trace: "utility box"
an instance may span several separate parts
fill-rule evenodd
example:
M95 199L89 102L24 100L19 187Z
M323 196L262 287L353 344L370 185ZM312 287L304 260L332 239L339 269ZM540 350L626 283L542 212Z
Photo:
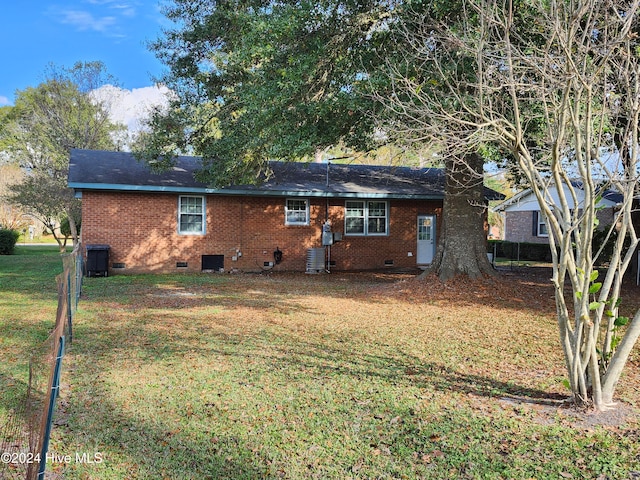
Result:
M322 234L322 245L325 246L329 246L333 245L334 241L334 237L332 232L330 231L323 231Z
M323 224L322 231L322 246L330 246L337 242L342 241L342 233L338 232L331 232L331 225L329 221L327 221Z
M88 277L95 276L108 276L109 255L110 245L99 245L95 244L86 246L87 257L86 266L86 272Z
M322 245L325 246L330 246L340 241L342 241L342 233L340 232L323 231L322 234Z

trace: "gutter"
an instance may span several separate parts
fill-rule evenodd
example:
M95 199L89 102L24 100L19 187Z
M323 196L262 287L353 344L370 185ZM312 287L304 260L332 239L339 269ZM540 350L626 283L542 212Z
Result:
M69 182L68 186L81 195L82 191L92 191L145 192L187 194L216 195L263 197L293 197L326 198L391 199L441 200L445 197L441 194L407 194L360 192L330 192L318 190L301 191L295 190L261 190L221 189L193 187L134 185L106 184L98 184L74 182Z

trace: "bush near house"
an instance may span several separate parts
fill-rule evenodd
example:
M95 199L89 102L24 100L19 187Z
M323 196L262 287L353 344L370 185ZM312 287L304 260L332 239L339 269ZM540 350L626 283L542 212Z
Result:
M66 217L61 221L60 227L60 231L62 235L66 238L71 238L72 236L69 219L70 218ZM77 232L80 233L81 226L81 222L80 220L76 220L76 224Z
M18 231L10 229L0 229L0 255L10 255L14 253L14 249L20 235Z

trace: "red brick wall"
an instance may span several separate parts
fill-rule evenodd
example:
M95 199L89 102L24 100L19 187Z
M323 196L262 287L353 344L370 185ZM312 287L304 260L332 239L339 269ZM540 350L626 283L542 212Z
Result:
M533 235L533 211L516 211L514 212L507 212L505 215L504 236L504 240L512 242L533 243L540 243L549 244L548 237L540 237Z
M224 270L258 271L264 268L264 262L273 262L273 252L278 247L283 253L282 263L274 267L275 270L306 271L307 249L321 247L321 231L327 212L334 232L344 232L344 199L310 199L310 226L286 226L284 220L285 198L218 196L206 196L206 235L180 235L177 231L178 194L121 193L84 191L82 201L82 240L84 244L106 244L110 246L110 264L124 264L124 268L112 269L111 273L201 271L201 255L224 255ZM343 240L331 246L332 269L343 270L376 269L385 267L385 260L392 260L395 268L416 267L416 227L418 215L436 214L439 228L442 202L434 201L389 200L389 236L343 236ZM187 262L188 267L176 267L177 262Z

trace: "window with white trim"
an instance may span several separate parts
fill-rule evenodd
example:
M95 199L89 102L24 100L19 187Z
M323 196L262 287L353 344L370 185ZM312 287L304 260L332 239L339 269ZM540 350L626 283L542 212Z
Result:
M533 233L532 231L534 237L548 237L548 232L546 223L544 217L541 212L537 211L533 211Z
M543 216L539 214L538 223L538 229L537 236L542 237L547 237L548 235L547 226Z
M350 201L345 202L345 235L388 235L388 204L384 201Z
M309 203L308 199L286 199L285 208L285 225L309 225Z
M205 200L203 196L179 196L178 207L178 230L179 234L194 235L205 234Z

